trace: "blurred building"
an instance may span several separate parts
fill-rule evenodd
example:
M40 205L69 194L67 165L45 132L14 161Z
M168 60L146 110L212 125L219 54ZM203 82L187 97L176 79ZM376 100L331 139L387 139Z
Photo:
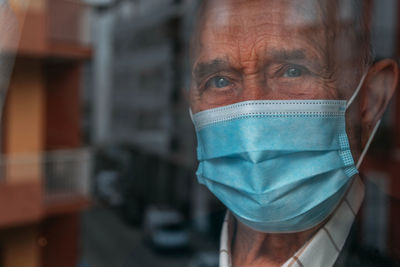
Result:
M124 217L139 227L147 206L154 204L165 204L183 213L198 230L207 231L217 240L221 223L209 220L216 217L214 211L220 209L224 214L224 207L203 187L196 182L195 136L188 112L189 105L184 96L187 92L188 68L186 61L189 47L190 25L193 21L198 0L85 0L96 7L93 11L79 0L8 0L22 27L20 46L17 51L15 65L5 104L2 122L1 147L3 154L0 164L0 266L10 267L59 266L76 266L79 255L79 215L90 203L90 188L98 189L99 179L106 176L105 188L110 190ZM400 96L399 91L385 118L363 166L366 182L367 193L359 224L362 231L361 239L372 247L382 252L400 257L400 208L399 157L400 135ZM398 0L369 0L372 34L371 38L376 50L377 59L388 57L400 58L398 41L400 20ZM97 161L94 184L89 183L92 152L83 146L88 143L93 146ZM89 65L84 63L93 56L90 46L88 20L91 15L94 28L93 59Z
M91 143L96 146L124 143L134 145L147 152L170 158L171 154L190 165L195 161L193 150L193 131L188 112L188 102L184 99L185 63L187 48L187 33L184 28L192 1L184 0L114 1L90 0L91 3L98 3L98 8L94 16L94 45L95 51L93 63L91 70L92 78L92 92L87 95L87 105L90 106L92 120L89 127ZM108 5L100 4L108 1Z
M16 50L10 47L10 54L16 53L15 63L5 101L4 112L1 125L2 129L0 189L0 266L9 267L69 266L77 266L79 247L79 213L90 205L89 183L91 155L88 149L83 148L81 126L81 85L82 63L91 58L91 50L88 43L85 21L87 7L77 0L9 0L8 5L16 14L21 30L19 46Z
M220 205L217 201L210 203L212 196L198 184L195 175L196 162L195 135L189 114L189 110L187 81L189 72L187 67L190 31L188 25L192 22L198 0L149 0L133 1L129 0L115 1L90 0L99 7L93 12L94 32L93 36L94 56L92 63L87 69L87 78L85 100L87 119L86 128L89 133L88 140L102 158L96 165L96 174L94 180L102 193L101 182L105 175L113 173L121 195L121 204L124 215L129 221L140 222L148 206L152 204L164 204L180 210L200 224L200 228L208 228L205 221L213 204ZM104 157L116 163L106 164Z

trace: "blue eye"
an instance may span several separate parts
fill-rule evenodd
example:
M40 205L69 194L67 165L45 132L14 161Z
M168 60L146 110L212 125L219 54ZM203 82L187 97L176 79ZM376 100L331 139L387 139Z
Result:
M291 67L289 68L285 71L284 76L285 77L293 78L302 76L303 72L303 70L301 68L297 67Z
M223 77L216 77L211 80L210 79L211 85L212 86L213 86L217 88L223 88L231 85L230 81L227 79Z

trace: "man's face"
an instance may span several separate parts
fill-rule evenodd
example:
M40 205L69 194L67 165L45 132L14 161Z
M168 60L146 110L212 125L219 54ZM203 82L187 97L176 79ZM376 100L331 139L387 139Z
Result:
M348 99L354 91L362 74L355 71L358 63L357 55L349 38L336 34L329 24L329 14L323 12L317 0L215 0L209 2L202 16L192 53L192 61L191 108L194 113L204 110L248 100L326 99ZM347 21L338 21L344 25Z

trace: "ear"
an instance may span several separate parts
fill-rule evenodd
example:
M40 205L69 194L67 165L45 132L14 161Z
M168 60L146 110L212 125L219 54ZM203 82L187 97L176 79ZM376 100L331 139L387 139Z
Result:
M369 138L374 127L381 118L387 107L393 95L398 84L398 79L399 71L397 63L393 60L389 59L385 59L376 63L370 68L363 87L363 91L361 103L362 139L362 147L364 147Z

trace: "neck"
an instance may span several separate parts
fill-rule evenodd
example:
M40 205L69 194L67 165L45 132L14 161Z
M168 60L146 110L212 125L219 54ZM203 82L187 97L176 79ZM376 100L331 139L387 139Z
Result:
M234 219L230 222L230 229L236 228L236 230L229 231L232 238L231 246L232 254L233 266L280 266L286 262L291 257L308 241L321 226L317 226L309 230L303 232L286 234L279 234L263 233L255 231ZM234 227L235 222L238 227Z

